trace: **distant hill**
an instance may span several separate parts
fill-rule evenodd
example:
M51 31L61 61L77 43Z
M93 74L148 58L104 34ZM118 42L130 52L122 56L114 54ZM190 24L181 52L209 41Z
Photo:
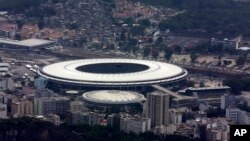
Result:
M152 5L159 6L164 6L174 8L187 11L182 14L176 16L170 19L163 21L160 25L160 29L163 30L169 29L172 31L193 31L197 30L202 31L209 33L232 34L242 34L249 37L250 35L250 22L249 24L250 18L250 3L237 2L232 0L130 0L136 2L140 1L140 2Z
M42 3L40 2L45 2L48 0L0 0L0 11L6 10L9 11L22 12L26 9L32 7L36 7L40 5Z

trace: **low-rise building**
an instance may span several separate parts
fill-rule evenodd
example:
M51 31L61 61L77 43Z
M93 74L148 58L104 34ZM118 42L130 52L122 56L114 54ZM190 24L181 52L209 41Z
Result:
M112 115L108 115L107 120L107 126L108 126L112 127L116 129L120 129L120 114L110 114Z
M102 120L104 120L104 115L92 112L85 112L77 111L75 112L68 112L67 115L67 123L74 125L84 124L93 125L101 124Z
M25 99L19 99L21 100L16 100L12 102L11 111L11 113L12 117L16 118L20 117L33 115L34 113L33 105L33 101L32 101Z
M170 113L170 123L173 124L181 124L182 122L182 113L177 111L171 110Z
M217 45L221 45L226 48L231 48L238 49L239 45L240 41L241 43L242 37L240 36L236 36L238 37L230 38L222 38L224 39L217 38L211 38L211 44L212 46Z
M151 128L151 120L152 119L138 116L132 116L122 115L120 121L120 130L121 130L128 133L130 132L137 133L135 134L143 133L150 130Z
M71 112L84 111L85 109L84 105L82 101L74 101L70 102L70 110Z
M225 94L221 96L221 109L227 109L230 105L230 96L227 94Z
M6 77L2 78L0 78L0 89L3 90L13 90L14 88L14 80L13 82L12 78Z
M49 97L35 98L34 102L35 114L38 115L45 115L52 114L65 115L70 109L70 99L66 97L57 96L55 97Z
M15 40L7 39L0 38L0 48L8 50L24 51L28 51L33 50L33 51L37 49L44 49L48 47L54 46L55 44L55 42L50 40L36 39L35 38L22 40L20 41Z
M8 118L7 115L7 105L5 104L0 103L0 119L4 119Z
M5 37L7 37L14 38L16 34L17 30L17 25L15 24L7 23L3 23L1 24L0 25L0 36Z
M61 121L60 120L60 116L59 116L55 114L50 114L46 116L36 116L36 118L41 119L41 120L50 122L57 126L60 125Z
M231 121L235 123L236 124L242 124L242 125L246 124L246 125L250 124L250 113L246 111L244 111L238 108L227 108L226 111L226 118Z

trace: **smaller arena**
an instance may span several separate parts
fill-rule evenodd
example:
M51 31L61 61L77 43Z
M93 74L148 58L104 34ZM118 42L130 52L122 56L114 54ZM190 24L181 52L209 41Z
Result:
M141 106L145 99L144 95L134 92L128 91L108 90L101 90L99 91L92 91L84 93L82 97L83 97L83 100L87 106L91 109L93 109L105 112L110 111L115 112L119 112L123 111L127 112L132 111L137 111L141 109L142 108Z

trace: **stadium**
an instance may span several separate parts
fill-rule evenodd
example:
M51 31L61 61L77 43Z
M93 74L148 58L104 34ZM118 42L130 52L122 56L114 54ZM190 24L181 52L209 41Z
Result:
M89 59L77 60L61 62L49 65L41 68L37 71L38 75L46 79L47 80L46 87L53 90L57 91L74 90L84 91L101 90L120 90L139 91L141 92L150 90L152 85L158 84L169 87L174 87L178 86L184 82L187 75L188 74L186 70L178 66L172 64L160 62L146 60L128 59Z
M95 109L101 111L119 112L122 111L133 111L142 109L142 102L145 101L145 97L141 94L135 92L129 91L108 90L107 90L101 90L97 91L93 91L87 92L82 95L83 99L87 106L91 109Z

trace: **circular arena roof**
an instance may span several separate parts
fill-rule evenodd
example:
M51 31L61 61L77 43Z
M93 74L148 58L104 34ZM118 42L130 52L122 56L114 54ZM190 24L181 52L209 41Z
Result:
M98 91L93 91L87 92L83 94L83 99L88 102L103 104L129 104L138 103L146 99L145 98L142 94L140 94L135 92L127 91L108 90L107 90L102 90Z
M180 67L172 64L160 62L144 60L130 59L119 59L89 59L69 61L62 62L49 65L42 68L38 70L38 74L43 77L53 80L63 82L91 85L125 85L150 84L154 84L174 81L183 78L187 76L187 71Z

